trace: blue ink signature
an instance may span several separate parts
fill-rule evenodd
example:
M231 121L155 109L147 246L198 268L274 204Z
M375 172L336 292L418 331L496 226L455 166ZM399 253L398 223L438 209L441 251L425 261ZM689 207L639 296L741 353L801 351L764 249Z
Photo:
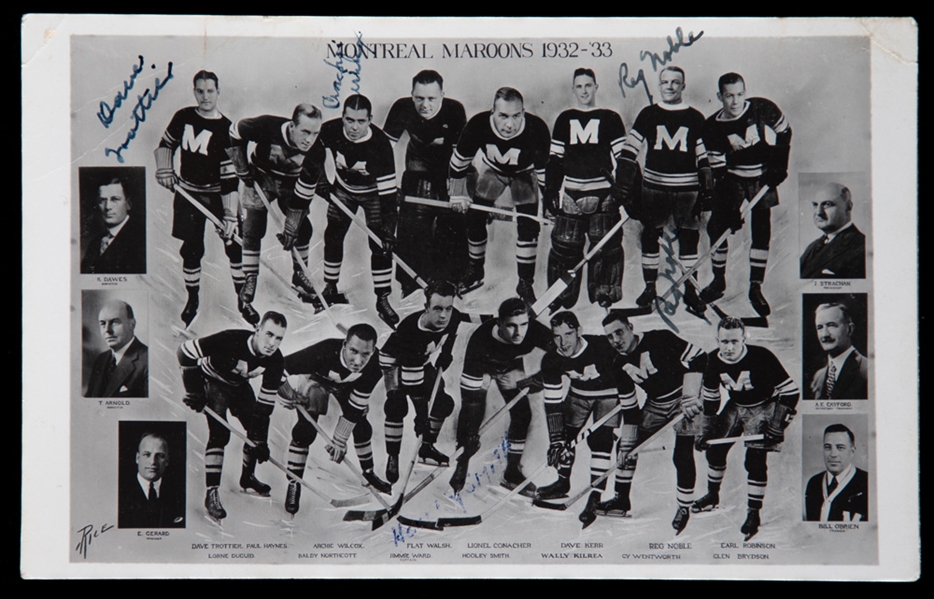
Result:
M140 124L146 121L146 111L150 109L152 105L159 96L159 91L173 78L172 69L173 63L168 61L167 74L164 80L160 81L158 77L155 78L155 84L153 90L147 88L142 95L137 95L137 102L133 109L132 114L134 125L128 132L124 141L117 149L105 148L104 152L106 157L111 154L115 154L119 163L123 163L122 151L128 148L131 141L135 138Z
M343 84L343 79L346 74L352 76L351 85L351 91L354 93L359 93L362 67L361 60L363 55L364 45L362 39L362 32L356 32L356 45L358 50L354 57L348 57L342 49L337 62L332 63L325 59L325 64L332 67L337 70L336 77L332 85L335 93L329 96L322 96L322 102L326 108L339 108L341 104L340 99L340 95ZM345 59L356 66L349 69L344 66Z
M668 49L660 54L646 50L640 51L640 62L650 58L653 72L658 72L658 65L665 66L681 48L691 46L703 36L704 31L700 31L696 36L693 32L689 32L685 41L682 28L678 27L675 33L676 41L671 36L667 36ZM630 77L630 68L626 62L620 64L618 78L618 85L624 99L626 95L626 89L633 89L641 85L648 99L649 103L653 104L654 100L645 78L645 72L640 68L634 77Z
M89 524L75 531L81 535L81 537L75 548L75 551L81 554L84 559L86 559L89 546L93 541L104 533L114 528L114 525L105 523L99 530L95 530L93 524Z
M97 115L103 126L107 129L112 124L115 111L121 107L124 101L128 98L129 92L134 86L137 76L143 71L144 61L144 56L138 55L139 63L132 66L132 73L129 79L123 81L123 91L118 93L114 96L112 108L106 102L101 101Z

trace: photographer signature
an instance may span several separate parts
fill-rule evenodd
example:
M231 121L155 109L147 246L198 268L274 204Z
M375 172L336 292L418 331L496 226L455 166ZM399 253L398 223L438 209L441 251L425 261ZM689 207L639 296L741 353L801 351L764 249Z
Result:
M93 524L89 524L77 530L77 534L80 534L80 539L75 547L75 551L82 555L86 560L89 547L93 541L108 531L114 528L114 525L105 523L97 530Z

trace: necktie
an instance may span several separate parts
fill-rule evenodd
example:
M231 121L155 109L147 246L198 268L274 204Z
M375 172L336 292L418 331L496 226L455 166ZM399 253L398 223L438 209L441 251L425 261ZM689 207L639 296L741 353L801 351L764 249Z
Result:
M100 254L103 254L109 246L114 239L114 235L108 234L102 238L100 248Z
M832 477L831 481L827 486L827 491L828 495L832 494L837 487L838 485L836 477Z
M150 502L157 500L158 498L157 492L155 488L154 483L151 481L149 486L148 499Z
M835 363L831 361L830 366L827 377L825 383L824 392L825 398L831 398L831 394L834 387L835 383L836 370Z
M116 360L114 355L111 351L110 354L109 359L103 370L96 396L100 397L104 396L114 372L116 368Z
M825 245L830 242L830 238L828 235L824 235L822 239L823 244Z

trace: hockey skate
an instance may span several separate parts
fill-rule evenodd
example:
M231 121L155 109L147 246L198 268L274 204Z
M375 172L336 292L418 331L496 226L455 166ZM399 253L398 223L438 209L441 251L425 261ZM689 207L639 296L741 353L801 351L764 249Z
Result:
M195 318L198 312L199 306L199 293L197 289L193 290L189 289L187 302L180 316L186 326L186 328L190 326L192 322Z
M716 275L715 273L713 281L705 287L699 294L700 300L706 303L711 303L723 297L726 287L725 278L721 275Z
M285 501L285 511L293 515L299 511L300 504L301 486L296 480L290 480Z
M218 487L211 487L207 489L204 505L209 516L214 520L218 522L226 517L227 514L220 501Z
M538 500L549 500L567 497L570 487L569 478L559 474L558 479L553 483L537 489L536 498Z
M761 283L751 281L749 291L749 299L753 308L760 316L765 317L769 316L771 311L769 304L763 294L761 288Z
M719 495L708 493L693 503L691 507L691 512L696 513L707 512L715 510L719 504Z
M685 307L688 312L700 318L704 318L704 314L706 310L706 304L698 297L696 289L692 285L688 284L685 289L684 296Z
M344 294L338 291L336 283L328 282L322 291L322 295L324 299L329 305L342 304L347 304L348 300Z
M536 304L536 298L533 287L533 281L525 278L520 278L516 289L517 295L529 306Z
M376 303L377 312L379 317L394 330L401 320L393 308L389 299L390 293L387 291L378 295Z
M436 466L449 466L449 460L448 456L442 453L431 443L423 442L420 447L418 453L419 462L424 464Z
M650 305L657 297L656 285L654 281L652 282L646 282L645 289L636 300L637 306L644 308Z
M749 541L758 532L760 524L760 514L758 509L749 508L747 512L747 517L740 530L745 536L744 541Z
M251 304L242 302L238 296L238 310L245 321L254 326L260 322L260 315Z
M255 295L257 283L257 273L246 274L242 288L240 289L239 296L240 301L245 304L251 304Z
M294 288L302 302L310 304L313 306L316 314L324 310L324 307L317 295L316 291L310 281L306 276L302 270L294 269L291 282Z
M458 295L462 297L467 294L483 286L485 273L483 264L478 262L471 261L466 275L461 283L459 284Z
M628 517L631 510L631 503L628 497L622 497L617 494L611 499L597 503L594 510L598 515L616 518L623 518Z
M399 454L388 454L387 458L386 475L387 480L391 485L399 480Z
M672 526L676 532L676 536L680 534L686 527L688 523L690 515L690 511L688 507L683 506L679 506L672 522Z
M457 463L449 483L454 492L459 493L464 488L470 459L463 456L457 459Z
M368 485L372 487L379 492L390 496L392 492L392 486L378 477L372 469L368 469L361 472Z
M251 489L261 496L268 497L271 491L271 487L257 479L254 474L242 473L239 484L243 492L247 492Z
M513 468L507 467L502 480L500 486L511 491L521 484L525 482L526 479L518 468ZM518 494L533 499L536 497L538 489L534 483L529 482L525 486Z
M595 509L600 502L600 491L595 490L590 493L585 507L578 517L582 524L582 529L585 529L595 522L597 518L595 511Z

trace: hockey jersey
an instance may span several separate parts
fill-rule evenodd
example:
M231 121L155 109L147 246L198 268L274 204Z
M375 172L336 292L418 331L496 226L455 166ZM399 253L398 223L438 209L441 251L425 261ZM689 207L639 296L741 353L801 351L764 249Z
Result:
M628 354L620 355L623 369L633 382L645 391L647 400L662 404L666 404L680 399L684 374L688 372L703 373L706 365L706 355L702 349L682 339L669 330L651 330L644 333L634 349Z
M499 323L495 318L483 323L472 333L467 345L460 384L463 390L480 390L484 375L499 375L516 369L522 365L522 358L536 348L547 350L553 348L551 329L537 321L531 319L526 335L521 343L514 344L503 341L495 334Z
M230 133L231 145L242 147L244 153L249 142L254 141L256 145L250 159L251 164L262 173L281 179L294 182L298 177L306 154L290 142L287 132L290 121L288 118L269 115L255 117L243 119L231 126Z
M625 411L638 408L634 385L631 379L623 373L617 354L604 336L582 335L582 346L574 356L562 356L556 349L548 351L542 359L541 368L544 385L544 398L546 407L560 405L564 399L562 379L566 376L570 382L570 393L586 399L603 399L618 398Z
M505 176L512 176L534 169L540 186L544 184L546 166L550 144L550 134L544 120L526 112L521 132L507 140L502 138L495 129L492 121L493 117L492 111L486 111L476 115L468 121L453 152L450 163L450 177L461 178L467 175L467 170L478 151L484 163L496 172Z
M666 104L655 104L645 108L641 111L627 137L621 155L621 159L635 162L641 150L646 149L645 167L643 171L644 184L650 188L680 191L695 191L699 189L698 170L710 167L703 138L704 118L699 111L685 104L670 105Z
M430 119L425 119L418 112L411 97L399 98L392 106L385 123L383 130L393 143L398 142L404 132L408 131L409 137L406 153L406 164L409 169L413 163L421 163L427 167L430 175L439 180L446 179L448 166L453 150L466 123L466 114L463 105L456 100L444 98L438 112Z
M749 98L742 113L736 119L729 119L722 108L706 120L703 137L711 167L719 172L723 169L734 175L745 178L754 178L762 175L769 162L774 146L790 146L791 130L790 125L778 106L771 101L763 98Z
M389 138L382 130L373 125L369 125L369 132L357 141L352 141L345 136L342 119L333 119L322 124L317 140L309 151L309 159L315 164L324 164L326 150L331 150L336 170L335 182L349 193L357 195L370 194L379 194L380 198L394 198L396 191L396 180L394 156Z
M421 385L424 380L424 368L436 353L446 361L451 358L456 335L461 324L470 320L469 316L462 313L455 308L446 327L440 330L429 329L422 326L419 321L424 312L418 312L405 317L381 349L379 359L381 368L385 370L401 366L401 378L403 385L412 387Z
M550 186L559 187L563 181L567 190L584 191L604 190L610 188L610 182L604 174L613 172L615 159L619 159L625 141L626 131L619 113L606 109L595 109L589 110L571 109L563 112L558 116L553 130L546 176Z
M238 183L233 164L226 151L230 144L229 131L232 123L227 117L220 115L216 118L205 118L193 107L186 107L176 112L163 134L158 147L168 148L174 153L180 147L180 175L178 184L188 191L200 193L219 193L226 194L236 191Z
M730 401L740 406L747 407L758 406L774 399L789 407L794 408L799 400L799 389L775 355L766 348L747 344L742 357L734 363L726 362L719 357L719 350L712 351L708 357L703 379L704 412L709 415L717 414L720 402L720 386L726 387Z
M346 394L349 398L350 404L357 413L352 415L344 414L352 421L357 421L357 416L361 416L368 406L370 397L381 377L378 359L372 357L360 372L353 372L346 366L342 357L343 339L327 339L284 357L286 375L309 375L316 381L330 389L336 394Z

